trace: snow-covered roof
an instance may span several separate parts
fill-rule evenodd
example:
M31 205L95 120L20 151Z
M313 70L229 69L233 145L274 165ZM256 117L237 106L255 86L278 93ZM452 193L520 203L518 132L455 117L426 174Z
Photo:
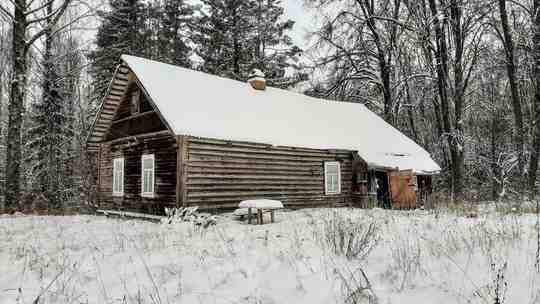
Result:
M172 130L179 135L183 135L270 144L278 146L288 146L321 149L340 149L357 151L360 157L367 162L370 167L381 168L398 168L402 170L412 169L417 173L429 174L440 171L440 167L433 160L427 151L361 104L318 99L301 94L270 87L263 91L253 89L249 84L167 64L132 56L123 55L122 60L134 73Z

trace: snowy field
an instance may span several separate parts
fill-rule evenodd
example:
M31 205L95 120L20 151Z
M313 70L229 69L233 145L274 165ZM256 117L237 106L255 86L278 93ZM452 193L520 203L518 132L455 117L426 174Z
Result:
M534 215L485 213L472 218L449 212L363 210L359 209L310 209L291 212L277 212L276 223L259 226L237 221L229 214L219 216L217 225L204 230L187 223L170 225L92 216L6 216L0 217L0 303L310 303L438 303L494 303L498 293L501 303L540 303L540 276L535 270L536 235ZM351 232L356 237L349 243Z

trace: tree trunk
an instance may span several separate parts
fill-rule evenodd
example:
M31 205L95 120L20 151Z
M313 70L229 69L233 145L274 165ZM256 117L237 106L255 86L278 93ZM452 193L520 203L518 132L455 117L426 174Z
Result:
M506 0L498 0L503 33L502 41L505 49L506 63L507 74L510 86L515 129L514 130L514 137L517 155L518 157L518 167L519 175L523 174L524 164L523 154L524 140L523 117L516 76L516 71L514 55L514 47L512 34L509 25L506 7Z
M533 131L533 143L529 167L529 179L528 183L530 192L534 195L538 193L535 185L536 181L538 166L538 162L540 154L540 12L539 14L540 6L540 0L534 0L534 4L532 20L533 26L533 51L534 61L535 61L533 74L535 87L535 91L533 103L534 112Z
M463 64L464 40L461 21L462 15L462 3L458 0L451 0L451 17L453 38L455 46L454 57L454 112L455 120L454 129L450 136L452 143L450 147L453 165L453 180L454 194L459 198L463 191L464 146L464 139L463 120L462 116L463 112L464 96L465 90Z
M436 55L435 53L437 76L437 84L441 107L441 113L444 131L450 151L451 184L452 192L456 197L461 196L462 190L462 183L463 151L458 138L462 135L461 126L461 113L456 113L456 121L459 126L456 126L456 130L453 130L451 122L451 114L447 90L448 76L448 51L445 32L438 18L439 13L436 4L435 0L429 0L430 9L434 20L433 24L436 37ZM456 68L460 69L459 61L457 57L454 62ZM458 103L455 107L461 109L461 99L454 101ZM457 84L461 84L461 79L456 79ZM454 97L461 98L458 92Z
M3 133L3 118L2 114L3 110L3 71L0 71L0 157L2 157L3 142L4 138ZM4 165L6 165L1 163L4 161L0 161L0 212L5 209L4 208L4 202L3 198L5 194L5 185L3 177L4 177Z
M21 199L20 186L21 147L21 129L24 111L24 89L26 84L27 68L26 56L27 52L25 37L27 24L24 10L26 7L26 0L17 0L14 6L14 13L12 45L12 60L13 72L12 76L8 110L9 110L7 141L6 172L6 199L5 204L6 208L14 208L20 205Z

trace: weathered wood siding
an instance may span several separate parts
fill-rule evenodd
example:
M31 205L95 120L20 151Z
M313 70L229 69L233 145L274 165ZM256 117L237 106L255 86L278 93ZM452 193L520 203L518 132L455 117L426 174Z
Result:
M165 206L176 206L176 161L177 153L175 136L162 133L160 134L150 134L145 137L139 137L136 141L128 138L101 144L99 149L98 180L98 203L100 208L160 214ZM143 154L155 154L155 194L153 198L141 197L141 158ZM113 161L114 157L125 157L124 196L116 197L112 195Z
M247 143L190 137L185 137L186 153L182 174L185 180L183 205L197 205L202 209L235 208L241 200L256 198L280 199L288 207L295 208L317 206L338 206L350 203L350 193L352 177L352 152L343 150L336 151L283 147L277 147L263 144ZM324 161L341 161L342 193L338 195L325 195L324 180Z

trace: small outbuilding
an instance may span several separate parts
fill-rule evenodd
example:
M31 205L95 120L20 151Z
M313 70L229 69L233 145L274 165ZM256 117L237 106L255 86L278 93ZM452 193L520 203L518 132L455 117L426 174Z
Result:
M96 156L97 202L100 208L155 213L162 213L165 207L198 205L201 209L235 208L243 200L264 198L282 201L289 208L321 206L365 205L370 199L382 206L397 208L414 208L418 200L417 194L431 191L431 176L441 170L427 151L361 104L318 99L297 93L266 86L260 71L255 72L253 81L245 83L146 59L124 55L116 71L93 124L87 142L88 150Z

